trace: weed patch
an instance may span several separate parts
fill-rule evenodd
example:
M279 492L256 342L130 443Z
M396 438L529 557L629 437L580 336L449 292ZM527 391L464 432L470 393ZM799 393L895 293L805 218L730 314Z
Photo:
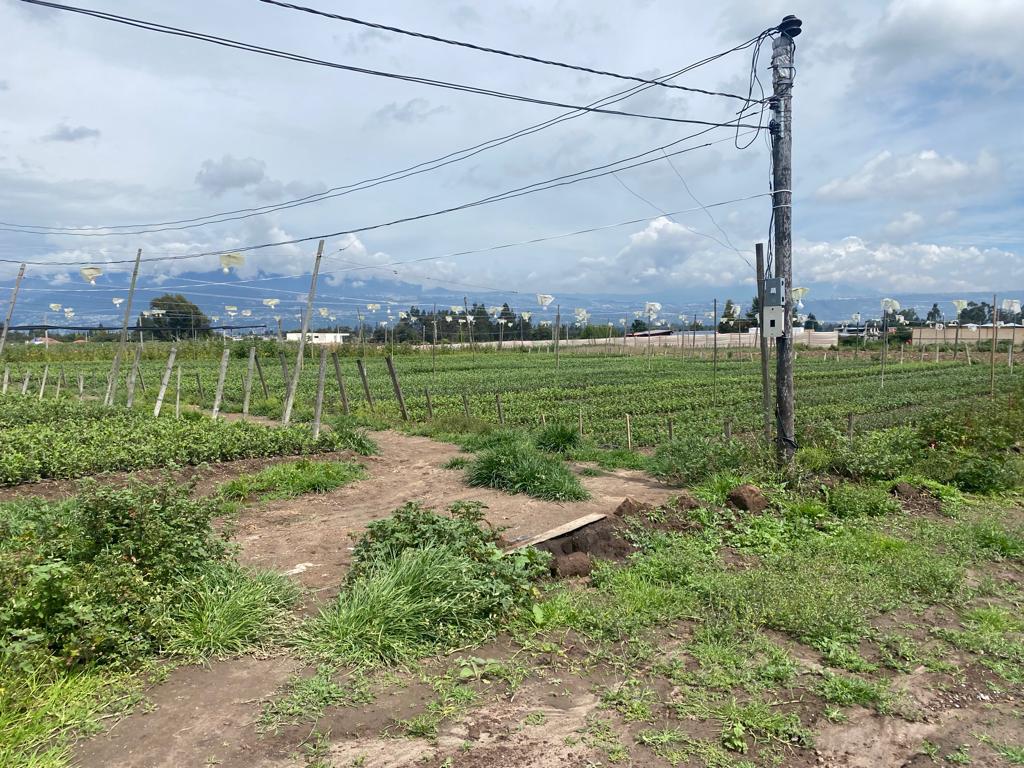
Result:
M545 455L532 446L518 441L511 441L484 450L468 467L465 479L470 486L495 488L514 494L522 493L538 498L554 501L580 501L591 498L578 479L561 460Z
M296 461L277 464L265 468L254 474L242 475L220 486L219 493L226 498L239 501L252 500L264 501L297 497L309 493L324 493L366 477L365 469L357 463L340 461L320 461L301 459Z

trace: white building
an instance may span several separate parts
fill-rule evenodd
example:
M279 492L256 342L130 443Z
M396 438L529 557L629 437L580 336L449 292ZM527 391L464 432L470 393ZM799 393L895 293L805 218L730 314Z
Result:
M326 332L312 331L306 334L306 339L307 343L316 344L343 344L345 340L351 334L347 333ZM299 341L301 336L301 332L290 332L286 334L286 341Z

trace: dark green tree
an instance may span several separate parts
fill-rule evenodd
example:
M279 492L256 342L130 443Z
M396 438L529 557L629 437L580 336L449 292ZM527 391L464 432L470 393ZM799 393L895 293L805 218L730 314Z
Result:
M196 305L181 294L165 294L150 300L150 312L139 317L139 324L145 334L150 335L154 338L164 340L205 337L210 334L210 320Z

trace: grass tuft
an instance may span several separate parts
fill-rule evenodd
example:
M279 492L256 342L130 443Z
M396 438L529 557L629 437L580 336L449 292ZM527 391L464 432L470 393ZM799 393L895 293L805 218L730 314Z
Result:
M244 652L273 637L284 626L284 610L296 600L299 590L287 577L270 571L250 571L231 564L225 564L211 569L195 579L184 583L159 620L163 628L163 650L169 654L195 659L232 655Z
M561 460L544 455L531 445L514 441L498 445L483 451L468 468L466 478L468 484L475 487L491 487L514 494L523 493L537 498L554 501L580 501L589 499L590 495L572 472Z
M309 493L324 493L366 477L365 468L353 462L300 460L276 464L265 468L254 474L242 475L221 485L218 492L224 497L236 501L253 500L264 501L297 497Z

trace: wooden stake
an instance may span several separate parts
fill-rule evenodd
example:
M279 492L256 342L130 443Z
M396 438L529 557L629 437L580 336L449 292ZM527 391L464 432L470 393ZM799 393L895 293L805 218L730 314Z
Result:
M128 337L127 327L131 314L133 300L141 259L141 247L137 252L126 302L119 343L112 364L108 386L104 399L104 405L110 406L115 402L116 392L119 380L119 371L124 351L127 345Z
M328 351L326 346L321 346L319 360L319 365L312 431L312 435L314 440L318 438L320 433L327 365L327 355Z
M5 365L3 371L2 386L2 390L0 390L0 393L6 394L8 390L10 373L9 366Z
M182 377L180 364L177 368L175 396L175 419L180 418L181 408L180 398L181 390L181 379Z
M286 399L282 421L286 426L290 421L296 391L299 385L307 334L308 334L317 284L317 280L324 247L324 241L320 240L317 249L305 311L303 317L296 362Z
M356 362L357 368L361 381L365 397L372 413L375 411L375 404L369 387L368 380L364 365L362 359L357 359Z
M464 414L467 419L470 418L470 411L468 398L465 392L462 392L462 399L464 410Z
M230 354L230 350L225 347L222 353L219 370L218 380L215 393L215 397L212 412L212 417L215 421L218 417L222 400L228 365Z
M79 373L78 378L78 390L79 398L81 401L84 397L84 375Z
M847 432L847 436L848 440L852 442L854 438L855 420L855 413L851 411L848 415Z
M159 417L174 364L176 356L176 346L172 346L161 382L153 412L154 417Z
M30 371L26 371L24 379L21 390L21 395L26 395L28 390L31 372Z
M392 357L386 354L385 359L389 374L398 403L403 421L408 421L408 415L400 383L394 366Z
M433 420L434 416L433 410L433 406L430 392L429 387L425 387L424 390L426 403L427 415L429 420Z
M6 342L7 335L20 287L26 268L26 264L22 263L20 267L8 306L7 311L0 336L0 355L2 355Z
M627 445L627 449L631 451L633 448L632 430L631 421L631 416L627 413L625 416L626 427Z
M990 358L991 359L990 374L990 396L994 399L996 390L995 383L996 350L997 344L998 322L997 296L994 293L992 305L992 342Z
M714 345L713 352L713 405L717 406L717 380L718 358L718 327L717 298L713 302L713 311L715 316L713 322L713 341Z
M671 417L667 417L667 429L669 443L674 441L673 420Z
M578 419L579 425L579 434L581 437L584 435L583 416L583 409L581 404L579 407Z
M198 404L201 409L203 401L205 398L201 377L199 371L195 371L195 375L197 387L197 392L199 400Z
M41 402L43 399L48 378L48 372L49 366L47 363L44 367L43 375L41 381L41 385L39 391L38 398Z
M495 395L497 415L498 419L499 425L504 425L505 422L504 417L501 396L500 392L496 392Z
M346 389L340 366L339 357L337 351L332 351L332 359L336 377L343 413L346 417L350 415L350 407Z
M270 393L260 361L258 356L254 356L255 367L262 389L264 399L269 399Z
M136 347L131 367L129 372L127 384L127 408L133 407L134 401L135 389L138 373L141 351L141 347Z
M724 424L724 436L727 441L732 439L732 417L726 417Z
M255 372L256 350L255 344L250 347L249 357L246 372L243 381L243 392L242 419L245 420L249 414L252 384Z

